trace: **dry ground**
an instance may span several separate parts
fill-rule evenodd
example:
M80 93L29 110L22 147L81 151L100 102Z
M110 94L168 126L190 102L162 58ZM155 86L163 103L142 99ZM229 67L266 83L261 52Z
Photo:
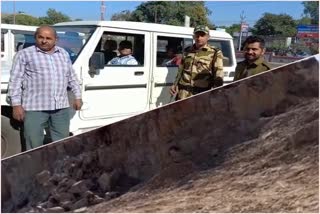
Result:
M223 152L223 160L218 161L215 167L200 169L189 160L184 160L169 166L146 182L134 187L127 193L115 199L88 208L85 212L314 212L319 213L319 109L318 98L308 98L300 100L280 114L261 117L259 123L259 133L252 133L248 140L234 146Z

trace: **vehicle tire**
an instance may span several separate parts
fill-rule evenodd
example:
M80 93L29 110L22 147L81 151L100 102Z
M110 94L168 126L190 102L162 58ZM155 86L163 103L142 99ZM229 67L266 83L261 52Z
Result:
M22 150L20 134L19 130L14 129L11 125L10 123L10 119L8 117L2 116L1 117L1 158L4 158L21 152Z

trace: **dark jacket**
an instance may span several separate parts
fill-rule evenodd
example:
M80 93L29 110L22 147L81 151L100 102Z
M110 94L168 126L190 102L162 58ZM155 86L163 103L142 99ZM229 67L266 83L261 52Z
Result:
M233 81L239 80L247 77L253 75L266 71L271 69L271 68L270 64L265 61L263 57L261 57L256 60L256 61L251 64L250 64L245 60L238 63L236 68L234 80Z

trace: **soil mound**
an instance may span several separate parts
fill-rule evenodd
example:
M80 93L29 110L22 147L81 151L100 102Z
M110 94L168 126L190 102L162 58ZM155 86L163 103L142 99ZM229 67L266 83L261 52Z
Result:
M319 212L319 158L318 154L319 148L319 111L318 98L310 98L308 99L299 99L298 104L289 106L281 113L267 117L263 115L255 125L256 130L248 135L246 140L223 151L219 156L224 156L223 160L218 158L214 167L206 169L199 168L191 160L182 160L167 167L146 182L135 187L126 194L116 199L88 208L87 212Z

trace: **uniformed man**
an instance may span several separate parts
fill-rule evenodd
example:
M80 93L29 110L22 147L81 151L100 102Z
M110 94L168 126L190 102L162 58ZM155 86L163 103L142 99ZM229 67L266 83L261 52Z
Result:
M182 62L180 66L174 83L170 89L170 93L172 96L176 96L176 100L183 99L204 91L211 89L213 87L221 86L223 83L223 56L222 51L212 46L208 45L208 41L210 37L209 32L209 27L201 25L194 28L194 33L193 37L196 43L187 48L183 56Z
M265 47L265 43L263 39L256 36L250 36L245 40L244 45L244 56L245 60L238 63L236 69L235 74L234 81L245 78L249 76L257 74L268 70L272 68L271 67L264 59Z

